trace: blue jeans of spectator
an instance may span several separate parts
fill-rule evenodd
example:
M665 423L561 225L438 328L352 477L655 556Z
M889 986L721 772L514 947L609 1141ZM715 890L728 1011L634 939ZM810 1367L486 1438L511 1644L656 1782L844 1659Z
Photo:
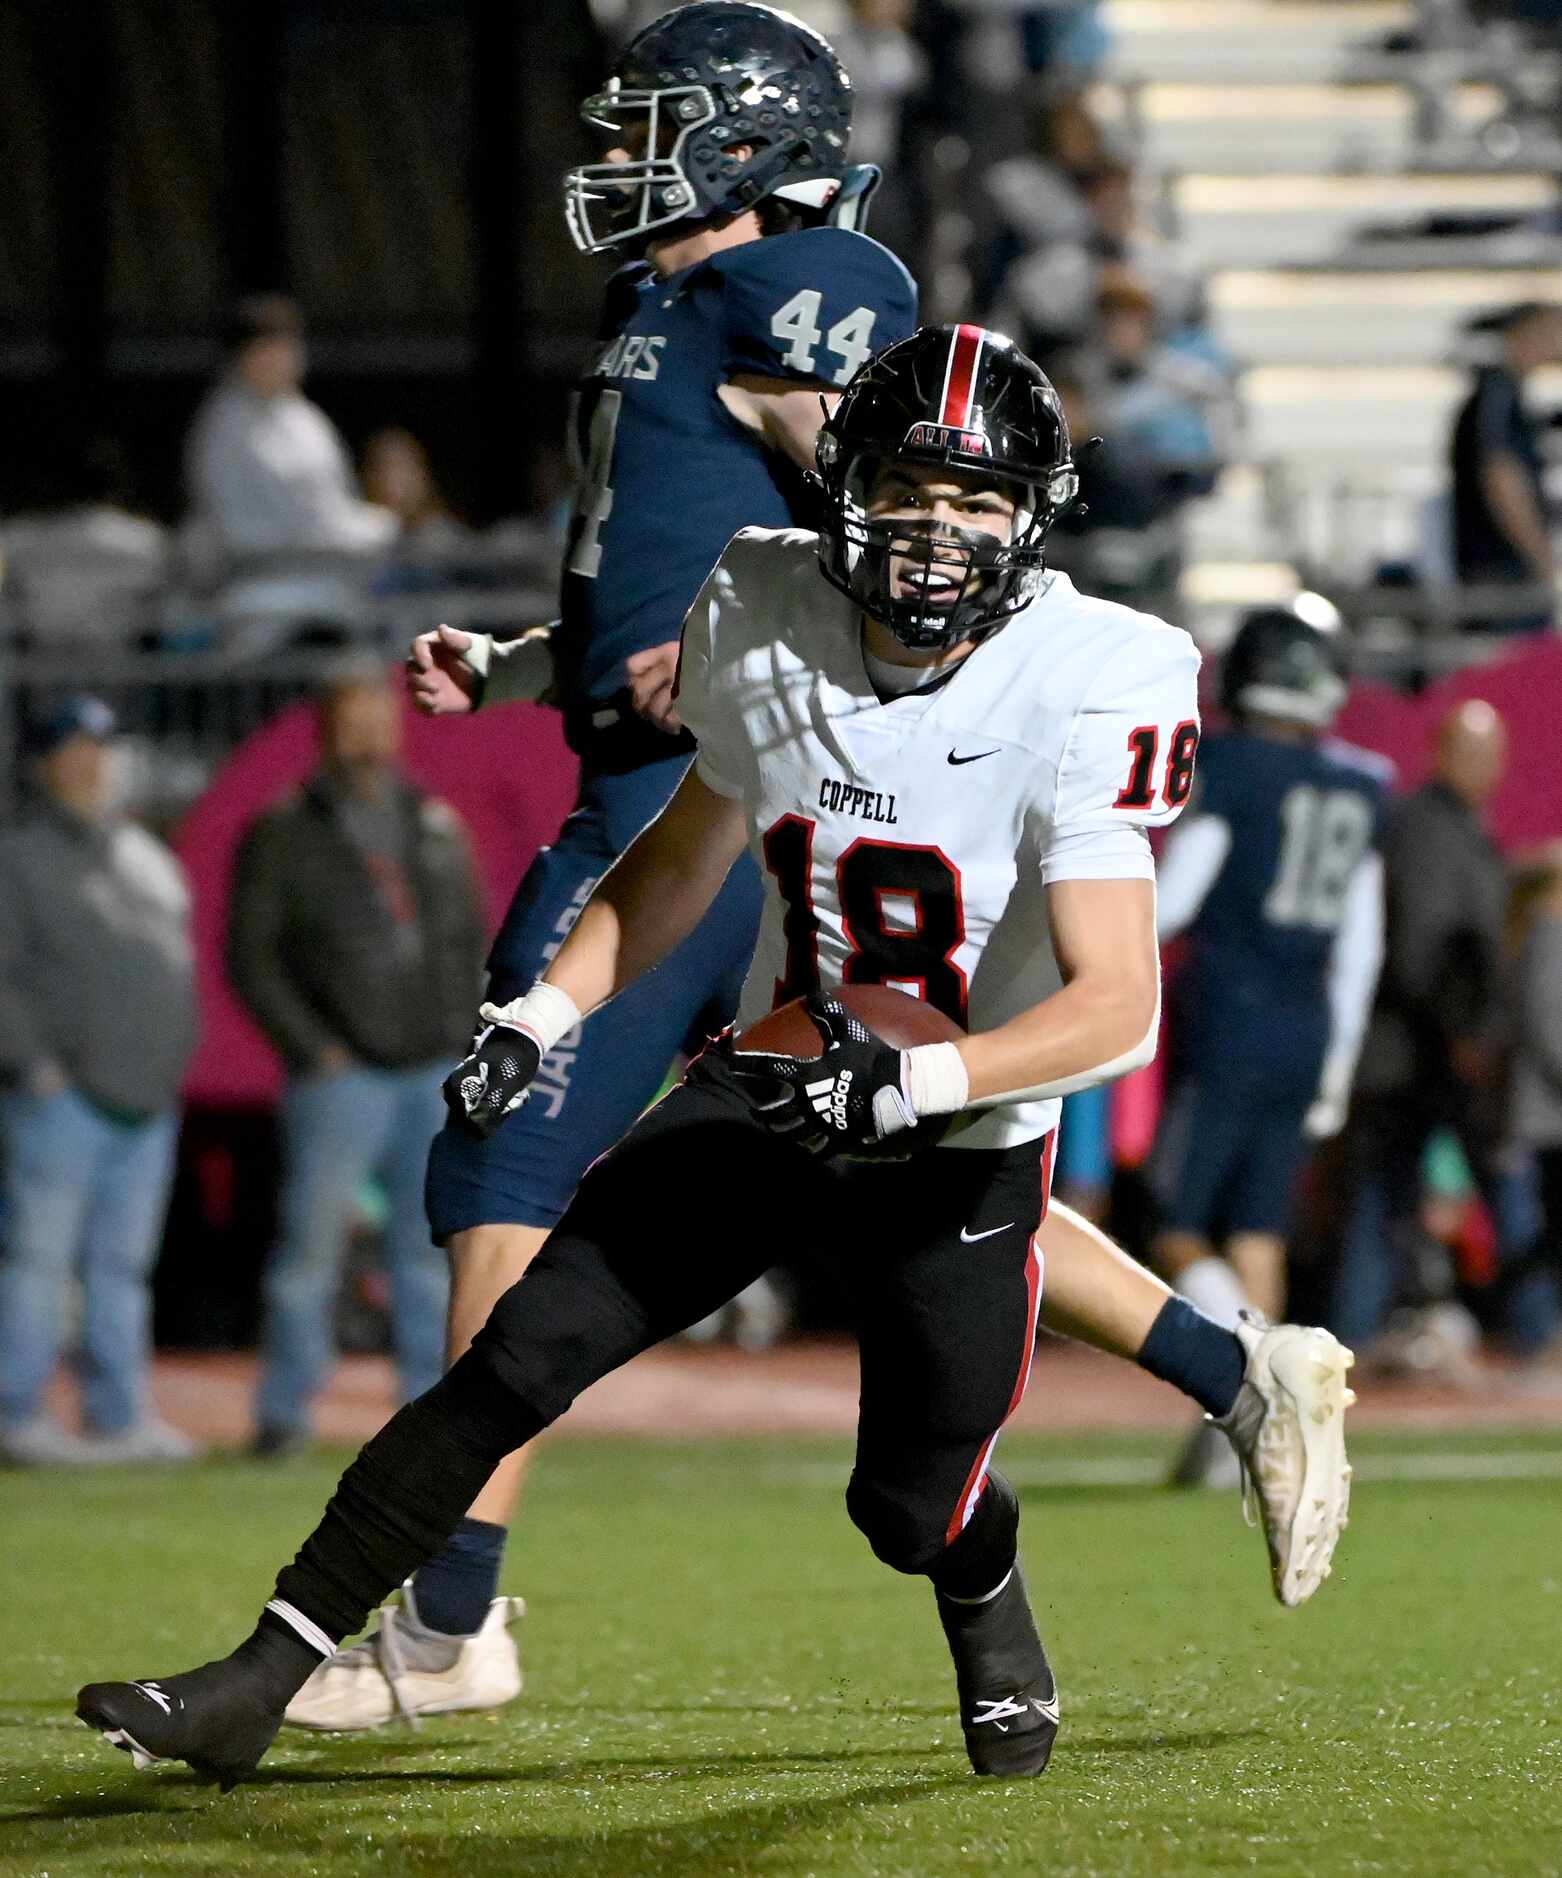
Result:
M84 1422L102 1435L121 1433L144 1416L150 1340L150 1277L160 1242L173 1168L177 1123L172 1111L138 1121L112 1118L71 1088L47 1099L13 1092L0 1100L0 1157L4 1163L4 1209L0 1219L0 1421L16 1427L39 1413L43 1391L62 1350L68 1282L78 1275L83 1295L78 1357Z
M334 1356L333 1313L358 1197L367 1177L378 1175L388 1204L382 1243L391 1296L391 1334L402 1393L409 1400L435 1385L442 1372L448 1277L445 1259L430 1239L422 1202L428 1143L445 1118L439 1085L449 1066L443 1062L395 1070L356 1067L337 1074L300 1076L289 1084L280 1107L283 1165L278 1238L264 1274L264 1366L255 1410L260 1427L281 1432L304 1431Z

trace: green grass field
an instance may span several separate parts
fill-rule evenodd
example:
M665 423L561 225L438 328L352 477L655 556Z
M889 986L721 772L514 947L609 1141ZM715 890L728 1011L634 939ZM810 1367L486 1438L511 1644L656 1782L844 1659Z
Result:
M1362 1485L1335 1577L1312 1607L1287 1614L1270 1599L1259 1536L1243 1527L1233 1501L1172 1496L1137 1482L1165 1447L1147 1440L1008 1441L1003 1460L1024 1491L1027 1570L1061 1685L1064 1725L1050 1772L1040 1782L980 1783L969 1777L950 1706L951 1679L927 1588L877 1566L843 1516L844 1449L833 1443L559 1444L545 1457L507 1576L533 1607L523 1630L529 1689L510 1710L351 1739L284 1735L257 1782L224 1799L170 1768L139 1776L70 1716L79 1681L184 1668L243 1635L281 1557L310 1524L336 1470L324 1461L262 1469L220 1462L183 1475L0 1476L5 1596L0 1603L0 1875L59 1878L176 1874L444 1874L610 1878L730 1873L931 1878L941 1874L1562 1873L1562 1434L1526 1436L1356 1442Z

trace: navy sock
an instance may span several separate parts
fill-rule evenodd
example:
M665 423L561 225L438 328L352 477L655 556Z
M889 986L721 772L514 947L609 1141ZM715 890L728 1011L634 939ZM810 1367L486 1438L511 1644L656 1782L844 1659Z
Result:
M1233 1406L1245 1372L1247 1355L1238 1336L1216 1323L1183 1298L1174 1296L1165 1302L1135 1360L1150 1373L1180 1389L1216 1418L1226 1415Z
M504 1526L468 1517L463 1519L439 1555L414 1574L413 1591L418 1619L427 1628L453 1636L471 1636L481 1628L497 1591L507 1534Z

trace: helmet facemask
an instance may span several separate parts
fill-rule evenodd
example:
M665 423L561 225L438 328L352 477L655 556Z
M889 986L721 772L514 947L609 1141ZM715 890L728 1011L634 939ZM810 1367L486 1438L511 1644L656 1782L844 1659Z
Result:
M614 77L604 91L586 99L580 115L600 133L613 137L617 146L646 153L625 163L603 161L576 167L565 176L566 219L577 246L584 252L599 252L628 243L641 243L654 231L699 217L698 195L683 162L689 138L716 119L719 110L709 88L698 84L668 88L626 88Z
M843 473L826 481L833 508L822 565L826 576L910 650L943 650L979 636L1028 605L1039 590L1044 567L1044 539L1054 517L1072 498L1072 467L1055 472L1047 490L999 476L990 480L1014 499L1014 509L1005 534L930 517L876 517L870 513L875 492L886 469L898 460L865 453L848 462Z

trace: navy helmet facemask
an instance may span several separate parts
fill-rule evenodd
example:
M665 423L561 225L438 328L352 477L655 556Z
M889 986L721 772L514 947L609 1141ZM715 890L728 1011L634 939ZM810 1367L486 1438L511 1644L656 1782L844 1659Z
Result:
M573 168L565 177L566 217L577 246L588 252L641 247L655 232L737 215L774 196L823 213L842 226L859 226L879 171L868 165L852 169L846 162L852 103L850 81L827 40L790 14L747 0L694 0L654 21L629 43L605 89L585 100L580 113L599 135L632 153L629 163L599 162Z
M826 507L819 536L822 573L909 649L938 650L978 637L1028 605L1042 587L1046 535L1055 519L1076 500L1079 487L1060 401L1045 375L1006 338L976 326L928 328L888 348L858 372L820 433L816 454ZM883 478L900 465L943 468L953 481L1003 490L1016 504L1006 536L944 520L875 518L869 513Z

